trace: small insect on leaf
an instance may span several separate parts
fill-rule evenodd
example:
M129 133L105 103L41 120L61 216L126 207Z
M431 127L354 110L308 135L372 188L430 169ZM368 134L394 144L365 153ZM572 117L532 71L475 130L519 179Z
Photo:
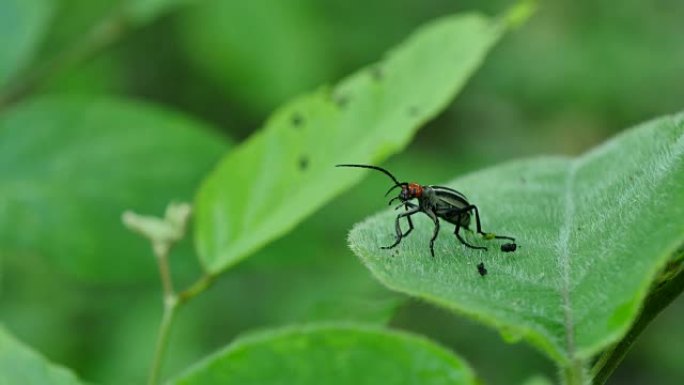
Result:
M514 252L517 248L517 244L515 243L506 243L501 245L501 251L506 252Z
M486 240L494 239L516 241L513 237L484 232L482 228L479 211L476 205L470 203L462 193L451 188L434 185L421 185L417 183L401 182L389 171L381 167L371 165L355 164L339 164L335 167L352 167L376 170L388 176L394 183L386 193L387 195L398 187L400 190L399 195L390 199L388 206L397 201L401 202L395 209L403 207L406 211L398 214L395 220L396 237L394 243L380 248L385 249L392 249L411 233L414 228L411 216L417 213L421 212L428 216L434 223L434 229L429 245L430 255L435 258L434 245L440 229L440 219L455 226L453 233L462 245L471 249L488 250L483 246L478 246L468 243L460 234L461 229L470 230L471 217L475 216L476 232ZM502 251L514 251L517 246L513 242L501 246ZM405 233L401 231L400 221L404 217L409 227Z
M483 277L486 275L487 275L487 270L483 262L482 262L477 265L477 266L479 274Z

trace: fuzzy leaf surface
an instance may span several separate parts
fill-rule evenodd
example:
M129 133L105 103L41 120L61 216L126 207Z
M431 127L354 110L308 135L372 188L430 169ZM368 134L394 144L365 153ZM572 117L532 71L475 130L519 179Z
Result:
M340 192L361 179L363 172L341 172L333 167L337 162L375 163L404 148L420 126L444 109L475 70L505 29L505 23L474 14L448 17L429 23L388 54L382 62L360 71L344 80L332 90L325 88L295 100L276 111L263 128L223 160L217 168L204 182L196 200L197 215L195 238L201 261L209 272L218 272L241 260L268 242L285 233Z
M291 384L302 385L327 384L331 385L342 384L368 385L381 383L390 385L411 384L451 384L456 385L477 383L469 366L449 351L423 338L409 334L359 326L330 324L268 331L240 338L223 350L202 361L171 383L181 385L244 384Z
M464 313L499 329L507 339L526 339L563 365L587 359L624 335L637 314L656 274L684 241L684 115L678 114L651 121L629 130L578 158L548 157L511 162L462 177L446 184L465 194L480 209L483 230L516 237L519 247L515 253L501 253L498 241L487 241L472 233L463 232L466 239L475 244L489 247L489 251L473 250L462 246L453 234L454 226L442 221L442 229L435 245L436 258L431 258L428 246L433 228L432 221L419 212L414 218L415 231L394 250L379 249L394 242L395 211L385 211L355 226L349 237L351 247L376 277L388 287ZM482 261L489 273L481 277L476 267Z

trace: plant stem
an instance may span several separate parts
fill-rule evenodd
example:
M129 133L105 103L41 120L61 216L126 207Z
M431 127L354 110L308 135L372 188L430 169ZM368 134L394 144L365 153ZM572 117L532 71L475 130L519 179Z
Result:
M170 244L162 242L157 243L153 241L153 249L157 262L161 281L163 288L163 298L164 310L158 334L152 366L151 365L148 381L148 385L157 385L158 379L162 364L164 354L168 345L168 339L178 302L178 298L174 290L169 266L168 257L170 250Z
M576 359L571 362L571 364L561 369L561 373L563 380L563 385L586 385L588 381L587 371L585 369L584 363L577 359Z
M157 258L158 265L160 276L162 282L165 307L166 309L166 303L172 301L170 300L175 299L175 291L174 291L168 260L168 255L169 251L168 246L164 245L155 245L155 254Z
M174 295L170 297L166 297L164 301L164 311L158 334L155 350L153 362L150 370L148 382L149 385L157 385L164 355L168 345L168 339L171 329L172 324L178 304L177 297Z
M671 263L666 270L666 275L668 270L675 270L676 272L653 288L647 298L644 307L625 337L610 349L603 353L599 358L592 369L593 385L603 385L624 358L638 336L655 317L676 298L684 291L684 267L681 261Z
M189 287L178 294L174 293L170 272L168 266L168 250L157 253L160 274L164 290L164 310L157 338L154 356L148 379L148 385L157 385L163 360L168 344L168 340L175 315L178 308L185 303L210 287L216 276L209 274L205 274Z
M188 301L204 291L211 286L215 278L215 275L205 273L204 275L188 288L179 293L178 298L179 304L182 304Z
M205 274L188 288L177 294L175 293L170 272L168 260L169 247L165 245L158 245L154 248L157 259L160 275L164 292L164 310L157 338L154 356L148 379L148 385L155 385L158 383L164 356L167 349L169 336L176 311L180 306L204 291L212 285L215 276L210 274Z

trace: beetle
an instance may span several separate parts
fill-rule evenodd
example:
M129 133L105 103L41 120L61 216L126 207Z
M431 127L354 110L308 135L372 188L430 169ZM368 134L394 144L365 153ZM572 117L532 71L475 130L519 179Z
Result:
M440 229L440 218L455 226L454 233L460 243L469 248L487 250L486 247L473 245L464 240L460 233L461 227L470 230L471 217L474 212L477 233L487 240L496 239L508 240L515 242L515 238L483 232L478 209L476 205L470 203L466 197L458 191L447 187L434 185L422 185L415 183L399 182L396 177L387 170L378 166L359 164L339 164L335 167L350 167L371 169L382 172L392 179L394 185L386 192L385 197L396 188L401 188L400 194L389 201L389 206L395 201L401 201L395 209L403 207L407 210L397 215L395 223L396 239L392 245L382 247L382 249L391 249L399 245L402 239L408 236L414 228L411 216L419 212L426 214L434 223L434 229L430 244L430 251L434 258L434 244ZM406 218L410 228L404 233L400 228L400 218ZM515 250L515 243L509 243L504 247L509 251ZM410 201L417 198L418 205Z

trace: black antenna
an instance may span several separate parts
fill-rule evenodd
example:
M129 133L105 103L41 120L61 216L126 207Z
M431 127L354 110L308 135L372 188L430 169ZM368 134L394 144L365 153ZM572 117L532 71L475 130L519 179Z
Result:
M392 189L397 186L405 185L407 183L401 183L387 170L383 168L375 166L370 165L352 164L337 164L336 167L349 167L364 168L376 170L382 172L388 176L395 182L395 186L392 187Z
M393 186L388 190L384 196L390 195L388 194L393 191L395 188L400 187L407 185L408 184L404 182L404 183L397 184Z

